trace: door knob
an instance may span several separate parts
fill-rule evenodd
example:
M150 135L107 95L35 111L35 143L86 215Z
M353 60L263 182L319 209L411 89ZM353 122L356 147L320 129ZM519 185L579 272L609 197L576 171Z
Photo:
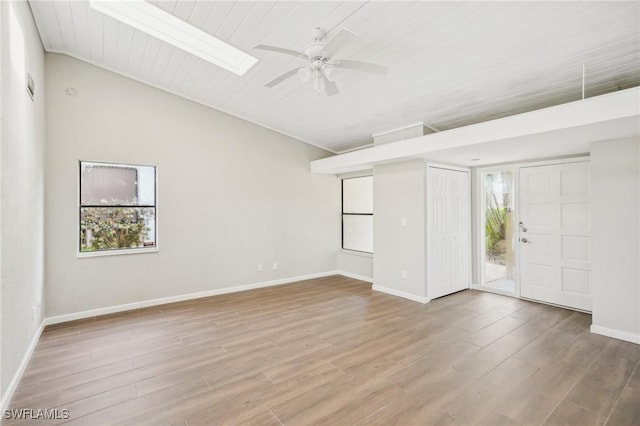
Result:
M526 243L528 242L528 239L526 238L521 238L521 242Z

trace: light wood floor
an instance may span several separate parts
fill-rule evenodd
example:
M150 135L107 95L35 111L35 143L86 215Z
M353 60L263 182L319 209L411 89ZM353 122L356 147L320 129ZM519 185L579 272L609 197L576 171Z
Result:
M367 283L337 276L299 283L178 303L47 327L10 406L16 408L67 408L71 417L67 424L80 425L120 424L187 425L237 424L274 425L349 425L474 424L497 425L530 424L611 425L640 424L640 346L589 333L590 315L476 291L465 291L424 305L372 291ZM5 420L3 424L28 424L24 421ZM37 420L30 423L40 425L60 423Z

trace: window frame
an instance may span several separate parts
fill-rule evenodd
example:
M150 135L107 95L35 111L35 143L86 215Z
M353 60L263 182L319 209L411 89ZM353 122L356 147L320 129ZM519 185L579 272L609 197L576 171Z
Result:
M367 174L368 175L363 175L344 177L341 178L341 250L350 253L366 256L373 256L373 251L369 252L369 251L358 250L350 248L346 248L344 245L344 236L345 232L344 227L344 216L374 216L373 207L371 213L344 213L344 180L364 178L370 177L373 181L373 175ZM372 231L373 234L373 228Z
M125 163L102 161L94 161L78 159L77 188L77 194L76 198L77 204L76 227L76 240L75 244L76 248L76 257L82 258L147 253L152 253L159 252L159 223L158 219L159 215L158 184L158 167L153 165ZM88 163L102 165L112 165L122 167L130 167L134 168L141 167L150 167L154 169L154 193L155 205L145 205L127 206L125 207L146 208L153 208L155 213L154 218L155 225L154 229L155 243L154 247L145 247L114 249L107 250L81 251L80 237L82 216L82 208L91 207L121 207L123 206L105 205L82 205L81 194L82 196L82 163Z

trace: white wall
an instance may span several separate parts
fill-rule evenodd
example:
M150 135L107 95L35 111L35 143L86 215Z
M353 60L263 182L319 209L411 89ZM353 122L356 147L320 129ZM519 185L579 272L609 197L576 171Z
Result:
M336 176L311 175L309 161L329 156L326 152L277 133L63 55L47 53L47 93L46 254L47 317L152 299L225 288L336 270L336 254L340 246L340 182ZM155 253L77 259L77 181L79 160L117 162L158 166L159 188L158 234L160 251ZM68 86L77 89L75 97L64 94ZM278 262L278 271L272 271L272 262ZM265 266L262 273L256 269L260 262Z
M338 270L346 274L350 274L353 276L370 281L373 279L373 255L356 253L352 253L344 251L339 251L337 258Z
M599 142L592 144L591 150L592 228L592 242L593 320L592 331L640 343L640 152L640 138Z
M0 268L1 380L0 388L4 403L11 385L42 322L41 310L32 313L32 308L43 304L43 195L45 126L44 121L44 53L27 2L0 2L0 51L2 59L1 68L0 109L1 124L0 137ZM25 75L27 71L34 77L36 91L35 102L30 99L25 88Z
M405 162L374 166L374 289L391 292L420 301L426 301L425 254L425 220L426 168L424 160L414 160ZM402 279L401 271L406 271L407 277ZM402 219L406 219L406 226L401 226Z

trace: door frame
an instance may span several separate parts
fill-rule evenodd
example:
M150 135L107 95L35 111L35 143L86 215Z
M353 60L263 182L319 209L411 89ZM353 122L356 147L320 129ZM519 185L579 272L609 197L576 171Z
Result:
M584 162L590 162L590 153L575 156L548 160L528 161L508 163L479 167L475 169L476 188L475 189L476 200L475 207L475 222L476 230L475 234L476 244L476 254L473 259L476 266L476 277L478 282L474 287L479 290L504 295L521 299L521 289L520 244L517 244L514 251L516 272L515 273L515 293L506 292L499 289L493 289L482 285L484 278L484 223L485 217L483 195L484 187L481 179L482 173L499 171L512 170L514 175L514 228L520 221L520 169L525 168L561 164L566 164ZM551 304L546 302L534 301L540 303ZM579 310L573 308L567 309ZM518 233L518 241L520 237Z

